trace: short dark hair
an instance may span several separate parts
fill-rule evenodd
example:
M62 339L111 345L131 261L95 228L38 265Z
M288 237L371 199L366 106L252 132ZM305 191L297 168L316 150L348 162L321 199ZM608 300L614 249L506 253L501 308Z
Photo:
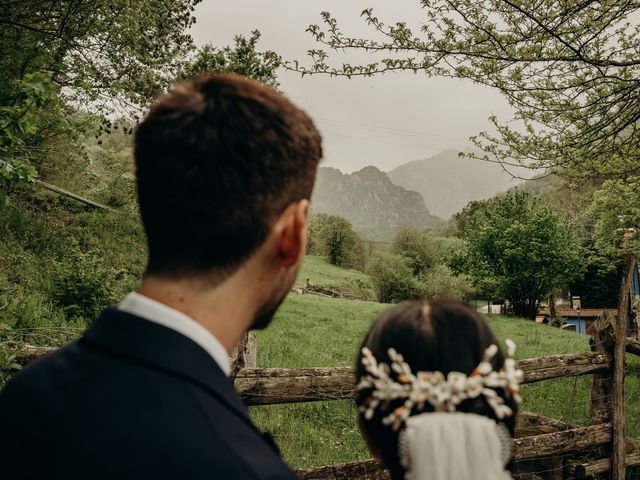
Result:
M208 74L179 84L157 101L137 128L135 136L135 156L139 205L149 247L148 274L173 277L218 273L223 278L245 261L264 241L278 216L290 203L310 198L319 162L322 156L321 138L310 117L275 89L248 78L233 74Z
M387 351L392 348L402 355L413 371L439 371L446 375L453 370L468 375L478 366L487 347L498 343L486 320L476 312L456 301L444 299L427 301L417 300L404 303L385 311L377 318L364 340L362 347L367 347L379 362L391 363ZM382 423L382 419L403 402L390 403L382 412L379 408L369 421L360 415L363 428L370 441L379 448L382 459L389 470L393 479L403 479L405 473L400 462L398 450L399 432ZM504 423L513 436L515 429L515 414L500 421L483 396L465 401L457 406L457 411L482 415ZM491 363L495 370L502 368L504 361L502 350L498 347L498 352ZM356 394L356 405L363 405L371 394L370 390L362 390ZM517 403L501 389L497 389L497 393L504 398L507 405L517 412ZM366 372L361 362L360 351L356 364L356 379L358 383ZM428 412L434 410L427 404L423 411ZM412 415L423 412L412 411Z

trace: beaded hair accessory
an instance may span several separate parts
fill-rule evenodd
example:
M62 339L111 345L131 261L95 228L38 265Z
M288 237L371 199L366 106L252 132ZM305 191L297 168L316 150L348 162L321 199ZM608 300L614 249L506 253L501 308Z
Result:
M495 388L501 388L517 402L521 402L519 385L523 379L523 372L516 368L516 363L513 357L516 347L514 341L506 340L507 354L502 369L494 372L491 362L499 350L496 345L492 345L485 350L482 361L468 376L459 372L450 372L446 377L441 371L412 373L410 366L404 361L404 357L392 348L387 351L392 364L378 363L371 351L366 347L362 349L362 364L368 374L362 377L357 386L357 391L372 390L371 394L359 408L366 420L370 420L378 406L383 407L396 400L404 399L404 403L382 419L382 423L398 430L410 415L414 408L423 409L426 403L430 404L436 412L453 412L461 402L483 395L499 420L513 415L513 411L497 393ZM391 378L390 373L395 371L397 379Z

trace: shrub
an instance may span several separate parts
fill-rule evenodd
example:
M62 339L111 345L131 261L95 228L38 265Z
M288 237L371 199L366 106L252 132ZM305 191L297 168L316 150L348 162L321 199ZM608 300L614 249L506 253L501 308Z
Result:
M434 242L423 232L411 227L403 227L396 234L393 241L393 252L406 258L408 263L411 268L414 275L421 275L429 268L435 264L438 259L438 253L434 247Z
M427 298L445 297L465 301L475 292L466 274L457 276L445 265L439 264L428 270L424 276L423 287L423 295Z
M428 231L423 231L410 227L403 227L397 233L394 238L392 246L393 252L406 258L415 276L422 276L430 269L439 264L446 263L450 257L459 251L464 247L464 242L457 238L446 237L438 236L432 232Z
M55 305L63 309L67 318L72 319L82 318L86 321L91 321L96 318L105 306L117 302L122 295L122 281L124 277L124 272L107 265L96 254L78 254L71 260L64 263L58 263L56 267L56 278L52 286L51 297Z
M366 267L365 272L370 276L380 302L385 303L390 303L402 301L420 296L420 287L418 281L414 278L411 268L407 259L400 255L379 250L373 253Z

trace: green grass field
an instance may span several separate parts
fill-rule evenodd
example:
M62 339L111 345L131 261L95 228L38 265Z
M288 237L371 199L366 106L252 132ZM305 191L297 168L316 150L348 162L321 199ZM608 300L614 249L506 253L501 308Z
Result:
M389 306L371 302L341 300L310 295L293 294L288 297L270 328L258 334L258 367L325 367L352 366L364 335L375 316ZM286 459L294 469L369 458L355 422L356 410L351 401L327 401L298 404L252 407L251 414L260 427L273 433ZM517 358L526 358L584 351L589 351L588 337L520 319L491 315L488 320L500 341L511 337L518 345ZM524 409L579 424L586 424L588 420L591 376L584 376L543 382L523 387ZM630 357L627 378L627 413L629 434L638 437L640 433L640 359ZM323 259L313 258L306 270L316 272L317 283L327 285L329 281L342 281L333 267L322 265ZM323 284L322 269L334 272L335 276ZM357 273L348 272L343 275L354 275L357 279Z
M365 274L357 270L342 268L333 265L327 262L324 258L315 256L307 255L297 278L297 283L302 285L308 278L312 284L330 288L345 293L353 295L366 300L375 300L375 293L370 280Z

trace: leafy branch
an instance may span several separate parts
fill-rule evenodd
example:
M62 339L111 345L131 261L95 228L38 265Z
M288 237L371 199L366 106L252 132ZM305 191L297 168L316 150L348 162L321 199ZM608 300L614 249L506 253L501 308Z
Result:
M387 25L368 8L361 13L363 21L372 28L370 37L351 36L343 32L337 20L328 12L322 12L322 24L309 26L307 31L321 47L307 51L310 62L288 61L285 66L304 75L319 74L351 77L403 72L464 79L499 90L515 111L514 121L507 123L494 117L489 118L497 133L481 132L470 140L482 152L466 154L502 164L540 168L575 177L624 178L640 171L638 123L640 115L640 27L628 20L640 10L640 1L622 0L589 1L581 0L554 1L550 0L421 0L421 26L418 33L405 22ZM364 51L374 58L373 62L357 64L331 62L347 50Z

